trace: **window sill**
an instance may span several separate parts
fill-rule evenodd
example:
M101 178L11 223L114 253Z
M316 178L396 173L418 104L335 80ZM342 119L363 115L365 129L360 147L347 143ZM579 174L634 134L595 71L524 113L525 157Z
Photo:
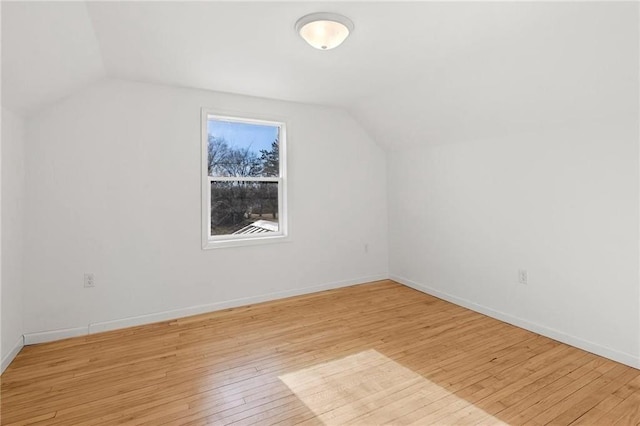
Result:
M287 235L276 235L278 236L259 237L223 240L214 240L210 239L203 243L203 250L233 247L252 246L257 245L272 244L290 242L290 237Z

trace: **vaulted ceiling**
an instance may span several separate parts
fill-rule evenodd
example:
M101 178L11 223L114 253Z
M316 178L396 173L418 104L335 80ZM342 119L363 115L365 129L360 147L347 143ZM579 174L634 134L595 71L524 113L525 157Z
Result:
M601 118L603 114L616 114L619 94L638 74L638 4L632 3L408 2L51 2L3 2L2 7L2 104L26 116L106 76L340 107L353 114L377 141L390 149L412 143L439 143L517 131L549 123ZM355 31L340 48L321 52L310 47L292 30L297 18L316 11L340 12L355 21Z

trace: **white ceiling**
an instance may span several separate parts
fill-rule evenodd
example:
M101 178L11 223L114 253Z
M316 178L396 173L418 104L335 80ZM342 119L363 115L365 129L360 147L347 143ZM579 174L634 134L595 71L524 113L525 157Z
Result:
M8 107L18 113L27 113L58 100L99 79L105 75L101 54L85 4L81 2L1 2L2 69L2 105Z
M351 112L380 143L391 148L410 143L437 143L504 133L545 123L596 117L617 111L615 105L631 79L638 79L638 7L637 3L381 2L234 2L109 2L2 3L2 67L3 105L27 114L105 75L113 77L342 107ZM353 20L357 28L342 46L330 52L311 49L292 29L296 20L305 14L320 11L340 12Z

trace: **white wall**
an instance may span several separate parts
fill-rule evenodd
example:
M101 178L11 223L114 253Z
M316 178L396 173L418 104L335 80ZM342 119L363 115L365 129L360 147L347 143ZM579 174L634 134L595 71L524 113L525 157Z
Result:
M29 248L26 259L25 282L25 326L28 342L60 337L65 333L28 336L32 333L73 328L68 334L85 333L87 325L137 316L247 298L269 298L321 288L369 281L387 276L386 155L347 114L339 110L234 95L113 80L106 80L34 116L27 125L28 149L26 191L26 243ZM288 134L289 214L292 243L202 251L201 247L200 210L200 107L249 113L253 112L274 114L286 118ZM83 272L94 272L97 288L83 289ZM123 322L92 327L91 331L131 324ZM177 316L200 311L186 309L173 314ZM162 318L158 315L140 321Z
M2 232L1 245L1 262L2 266L1 275L1 362L0 371L3 371L22 346L23 322L22 264L24 196L24 124L22 119L7 109L2 108L1 185L2 198L1 225Z
M548 11L533 28L538 36L533 44L514 44L515 55L479 55L457 80L442 80L442 93L454 99L450 132L428 108L415 107L410 120L400 121L397 149L389 155L390 274L400 281L493 316L617 360L640 367L639 198L639 25L637 4L591 5L542 5ZM517 284L519 268L528 270L529 285ZM462 92L449 90L447 81L461 84ZM456 105L456 99L472 102ZM546 21L555 29L547 32ZM431 131L434 125L443 131Z
M638 241L639 203L638 125L637 116L611 123L585 123L581 126L550 129L508 137L410 149L392 153L389 162L390 273L398 280L480 311L632 365L638 365L639 329ZM528 270L528 285L518 284L518 268Z

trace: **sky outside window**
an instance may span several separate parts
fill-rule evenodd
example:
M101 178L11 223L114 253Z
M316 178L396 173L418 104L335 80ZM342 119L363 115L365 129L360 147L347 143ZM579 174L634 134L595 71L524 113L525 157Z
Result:
M235 149L248 149L254 152L259 156L262 150L270 151L272 147L272 143L278 139L279 128L276 126L224 121L213 119L208 119L208 135L217 138L224 139L230 148Z

